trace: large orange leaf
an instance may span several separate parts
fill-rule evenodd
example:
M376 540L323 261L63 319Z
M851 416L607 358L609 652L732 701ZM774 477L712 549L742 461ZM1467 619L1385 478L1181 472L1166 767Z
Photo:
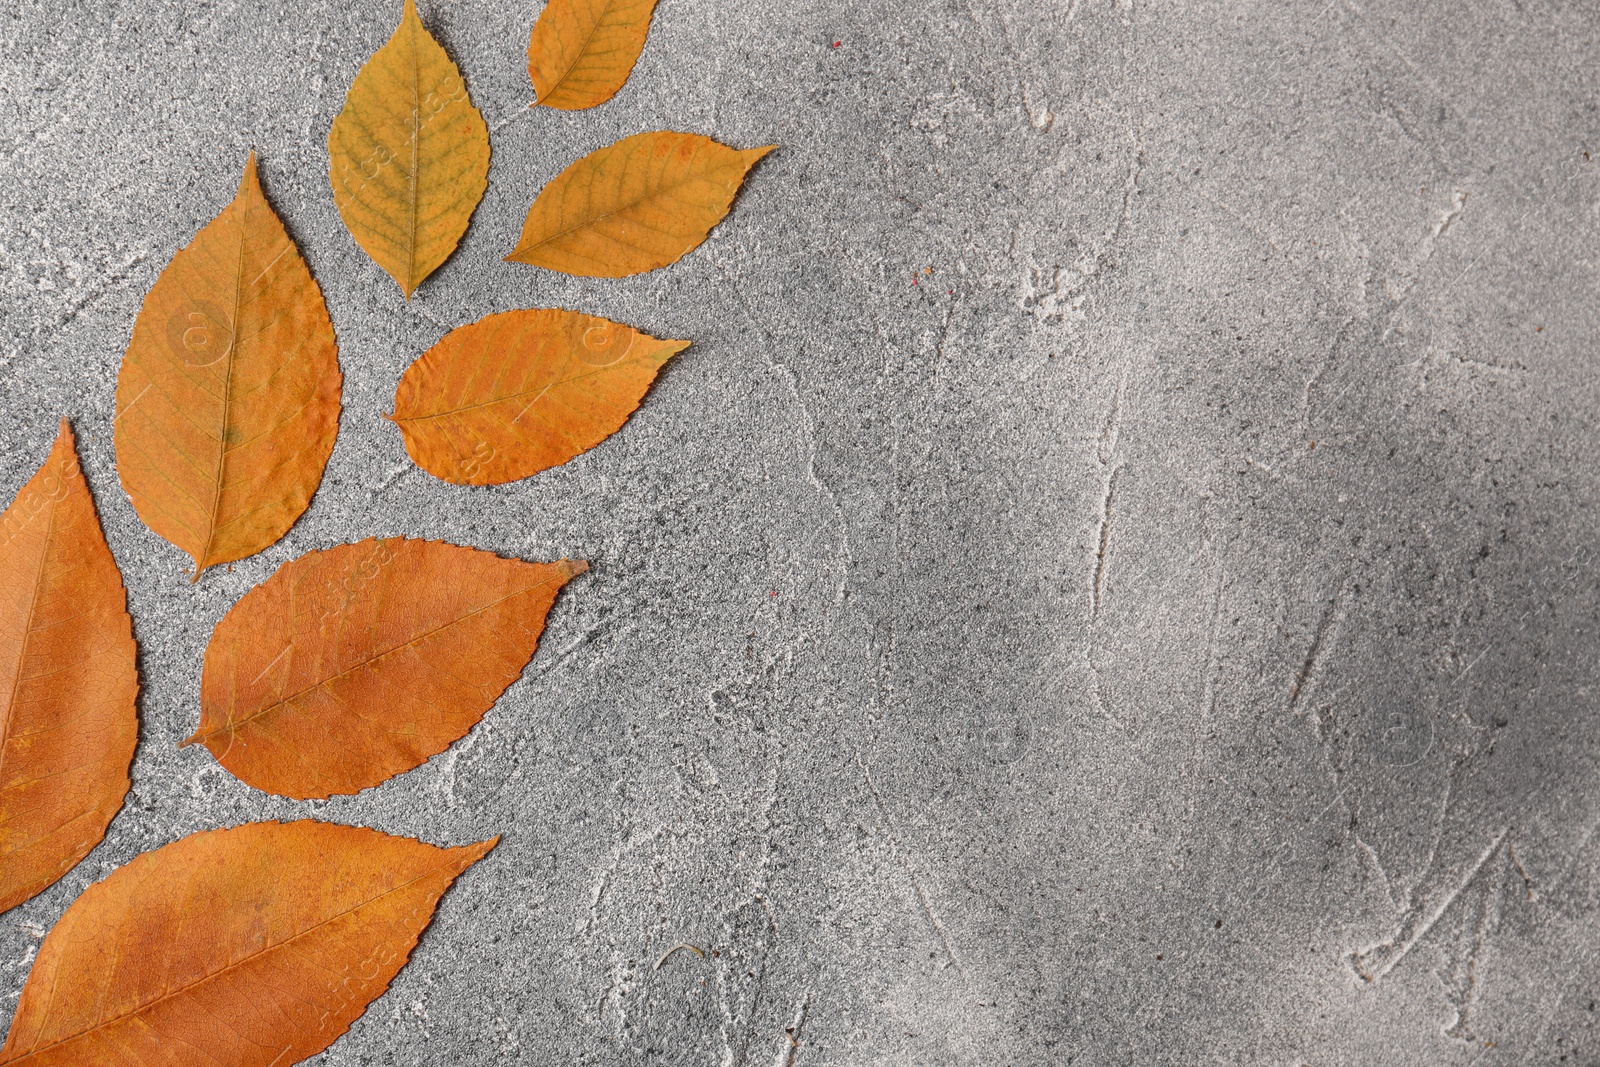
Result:
M293 560L243 597L216 626L204 660L200 727L186 743L202 742L226 769L258 789L302 799L354 793L421 764L468 732L530 661L556 595L567 580L588 568L581 560L539 564L501 558L493 553L436 542L396 538L343 545Z
M507 259L581 276L622 277L671 264L702 243L712 228L725 217L750 168L775 146L740 151L693 133L654 132L635 135L595 152L574 163L544 188L530 209L519 242Z
M458 484L496 484L523 478L564 462L599 443L620 428L639 403L665 362L690 342L659 340L625 325L567 310L521 310L495 314L452 331L409 367L398 385L394 416L413 461L437 477Z
M328 136L332 185L337 208L355 240L399 285L406 298L454 251L487 187L490 152L487 126L469 96L458 68L421 23L412 0L405 0L401 22L392 37L358 72Z
M532 30L528 51L529 73L535 87L538 104L564 110L591 108L611 98L626 82L645 44L656 0L549 0Z
M115 440L120 478L141 518L156 532L193 557L197 570L247 557L277 541L302 514L318 486L337 434L341 382L334 334L320 290L282 224L262 195L252 152L235 200L175 256L144 300L118 377Z
M36 1067L286 1067L323 1050L346 1031L403 968L443 894L460 874L490 850L496 841L448 849L355 827L304 821L258 823L198 833L138 857L80 895L46 937L20 998L0 1063Z
M23 902L55 882L95 846L124 801L137 737L135 647L121 576L104 539L92 499L77 462L73 434L63 418L52 453L0 519L0 912Z

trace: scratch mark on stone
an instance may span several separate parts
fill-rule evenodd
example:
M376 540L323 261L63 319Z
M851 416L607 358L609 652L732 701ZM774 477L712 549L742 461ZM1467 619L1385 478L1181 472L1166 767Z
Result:
M508 126L528 118L536 105L536 101L531 101L525 105L514 109L505 117L496 122L490 129L490 133L496 133Z
M1297 712L1304 693L1316 670L1326 637L1333 623L1343 591L1342 580L1334 597L1330 600L1314 633L1306 655L1289 688L1289 711L1292 715Z
M1523 882L1524 897L1530 903L1538 901L1538 895L1534 886L1534 880L1518 856L1514 838L1508 840L1507 850L1509 860Z
M1499 926L1503 912L1505 875L1510 863L1502 862L1497 871L1498 876L1485 885L1478 907L1478 916L1465 957L1458 966L1453 989L1447 991L1447 998L1456 1012L1455 1021L1443 1030L1445 1036L1471 1041L1478 1039L1472 1023L1472 1015L1478 999L1481 986L1481 962L1486 953L1489 941Z
M1125 400L1131 356L1125 353L1119 373L1118 384L1097 445L1096 459L1103 472L1095 564L1090 587L1090 625L1098 618L1103 602L1114 498L1122 467L1121 463L1113 463L1120 439L1120 427Z
M1452 684L1459 681L1463 678L1486 656L1493 646L1489 644L1452 680Z
M877 807L884 819L890 835L890 841L897 859L905 870L924 914L928 920L943 948L950 964L970 983L964 967L952 944L945 927L935 911L904 845L895 819L888 809L869 769L858 752L855 756L855 762L862 772L866 783Z
M601 909L604 897L629 846L630 829L625 829L622 839L614 848L610 859L602 869L591 891L591 901L588 919L584 932L586 936L592 937L597 930L601 919Z
M1500 830L1444 898L1419 919L1413 910L1402 921L1401 928L1394 937L1362 950L1352 952L1346 957L1362 981L1373 982L1390 974L1432 929L1445 912L1470 886L1490 860L1501 848L1509 837L1510 829L1506 827Z
M1388 874L1375 850L1357 834L1354 838L1358 850L1364 862L1378 878L1391 911L1398 911L1399 905L1394 893Z
M1091 587L1091 620L1098 618L1103 603L1105 586L1114 497L1122 469L1120 464L1110 471L1104 482L1099 523L1099 532L1095 566Z
M1437 239L1445 235L1463 211L1469 196L1467 191L1458 188L1453 191L1454 197L1452 207L1442 214L1433 231L1433 237Z
M484 723L469 733L465 738L450 748L441 762L438 779L432 788L444 796L447 806L452 809L458 808L460 803L456 795L457 773L457 765L462 754L471 750L489 729L489 724Z
M793 1067L800 1048L800 1039L811 1001L811 995L808 991L797 1006L791 1024L786 1030L777 1056L773 1067Z
M148 252L136 251L120 264L107 273L103 284L85 289L82 293L69 299L57 319L56 327L65 326L94 301L128 277L134 267L147 258Z
M454 327L449 323L440 318L420 302L420 298L414 298L406 302L405 307L427 322L446 333L450 332Z
M550 672L560 666L570 657L612 628L613 623L608 619L601 622L567 644L552 658L547 659L542 668L531 676L539 677Z
M1135 150L1125 177L1121 209L1118 220L1112 234L1110 243L1114 245L1121 236L1131 220L1133 207L1133 200L1138 191L1138 179L1145 165L1146 161L1141 125L1133 123L1130 118L1129 133Z
M819 442L815 419L802 393L798 376L791 365L778 357L779 342L762 320L757 317L736 277L720 261L717 266L729 283L729 288L739 303L747 319L766 339L766 360L770 369L782 376L802 417L801 422L806 449L805 476L832 512L837 523L839 548L835 561L840 574L834 604L842 606L847 590L849 578L848 566L855 561L850 544L848 523L836 493L821 480L817 473ZM830 613L826 622L831 626L834 617Z
M1418 891L1427 879L1437 861L1438 851L1443 839L1454 796L1454 785L1459 763L1446 776L1443 795L1440 802L1438 814L1434 822L1434 831L1430 842L1428 851L1416 881L1407 892L1412 911L1419 907Z
M1104 426L1098 442L1097 455L1100 466L1107 466L1115 453L1119 440L1122 409L1125 397L1130 360L1126 355L1120 368L1118 385Z
M369 501L374 500L389 489L400 480L417 469L412 463L405 463L392 468L381 482L369 492Z

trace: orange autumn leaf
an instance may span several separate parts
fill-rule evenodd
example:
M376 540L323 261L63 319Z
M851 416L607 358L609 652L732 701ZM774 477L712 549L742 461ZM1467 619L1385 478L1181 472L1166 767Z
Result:
M625 84L644 46L657 0L549 0L533 28L528 49L529 71L539 105L566 110L590 108L610 99Z
M139 856L81 894L46 937L20 997L0 1063L48 1067L284 1067L321 1052L341 1036L404 967L443 894L460 874L494 847L495 840L449 849L350 826L303 821L256 823L199 833Z
M329 132L330 175L337 208L349 231L364 251L398 283L406 298L453 253L487 187L490 152L487 125L469 97L459 69L421 23L412 0L405 0L401 21L393 35L359 71Z
M505 311L452 331L408 368L397 388L394 417L413 461L436 477L458 484L486 485L520 479L565 462L616 432L634 411L666 361L689 345L688 341L662 341L624 325L567 310Z
M727 213L749 170L775 146L739 151L696 133L656 132L635 135L594 152L570 166L544 188L530 209L517 247L506 259L582 276L622 277L666 266L699 246Z
M93 501L78 465L72 432L64 418L50 456L0 518L0 912L22 903L58 880L95 846L122 805L137 737L135 646L122 578L103 536Z
M140 516L150 528L194 558L196 579L205 568L250 556L280 539L304 511L318 486L337 433L341 382L335 338L321 291L282 224L262 194L253 152L234 200L171 260L145 299L117 380L115 441L120 479Z
M293 560L243 597L217 625L204 658L200 727L186 743L202 742L225 768L253 787L299 799L354 793L419 765L466 734L524 669L537 647L544 621L562 585L588 567L581 560L539 565L440 542L396 538L343 545Z

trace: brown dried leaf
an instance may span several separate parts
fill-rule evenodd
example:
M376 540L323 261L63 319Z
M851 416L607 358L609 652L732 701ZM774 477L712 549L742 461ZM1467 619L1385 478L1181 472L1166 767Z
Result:
M341 379L333 330L320 290L282 224L262 195L252 152L235 200L172 259L145 299L118 377L115 440L120 479L145 524L195 559L196 571L246 557L278 541L303 512L318 487L338 430Z
M652 132L635 135L594 152L571 165L544 188L531 206L517 247L506 259L582 276L622 277L669 265L700 245L727 213L750 168L776 146L738 151L696 133Z
M469 96L458 68L421 23L412 0L405 0L401 22L389 41L373 55L356 76L329 133L330 175L337 208L355 240L399 285L406 298L453 253L487 187L490 152L487 126Z
M137 737L135 648L121 575L104 539L92 498L78 465L72 431L63 418L52 453L0 519L0 912L22 903L58 880L95 846L124 801Z
M581 560L539 565L439 542L394 538L343 545L293 560L243 597L216 626L204 660L201 726L185 744L201 741L229 771L256 788L300 799L355 793L423 763L469 731L531 660L554 598L566 581L588 568Z
M20 997L0 1063L35 1067L283 1067L319 1053L342 1035L403 968L444 891L496 841L448 849L355 827L304 821L258 823L198 833L138 857L80 895L46 938Z
M637 406L666 361L690 343L659 340L625 325L567 310L521 310L496 314L452 331L408 368L398 385L394 416L413 461L437 477L458 484L496 484L523 478L567 461L619 430Z
M538 104L564 110L591 108L611 98L625 84L644 46L657 0L549 0L533 28L528 49L529 73L535 87Z

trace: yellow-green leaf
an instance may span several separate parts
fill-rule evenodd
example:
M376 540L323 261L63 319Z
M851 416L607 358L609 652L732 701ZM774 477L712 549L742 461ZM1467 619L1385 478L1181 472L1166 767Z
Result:
M355 240L399 285L406 297L453 253L486 189L490 152L487 125L471 101L458 68L421 23L412 0L405 0L401 23L389 41L373 55L357 75L328 136L332 185L338 210Z
M575 163L546 186L530 208L520 240L508 259L580 276L622 277L669 265L700 245L727 213L750 168L776 146L737 151L696 133L652 132L635 135L592 153Z
M121 481L144 523L195 559L196 572L248 556L278 541L304 511L319 484L338 429L341 381L334 334L320 289L261 190L252 153L235 200L174 257L145 298L118 376L114 438Z
M413 461L440 479L459 484L496 484L523 478L565 462L616 432L634 411L667 359L689 346L687 341L659 340L627 326L571 311L538 309L503 312L452 331L408 368L398 385L394 416Z
M532 31L528 51L529 74L536 88L537 104L563 110L590 108L610 99L626 82L644 46L657 0L549 0Z

